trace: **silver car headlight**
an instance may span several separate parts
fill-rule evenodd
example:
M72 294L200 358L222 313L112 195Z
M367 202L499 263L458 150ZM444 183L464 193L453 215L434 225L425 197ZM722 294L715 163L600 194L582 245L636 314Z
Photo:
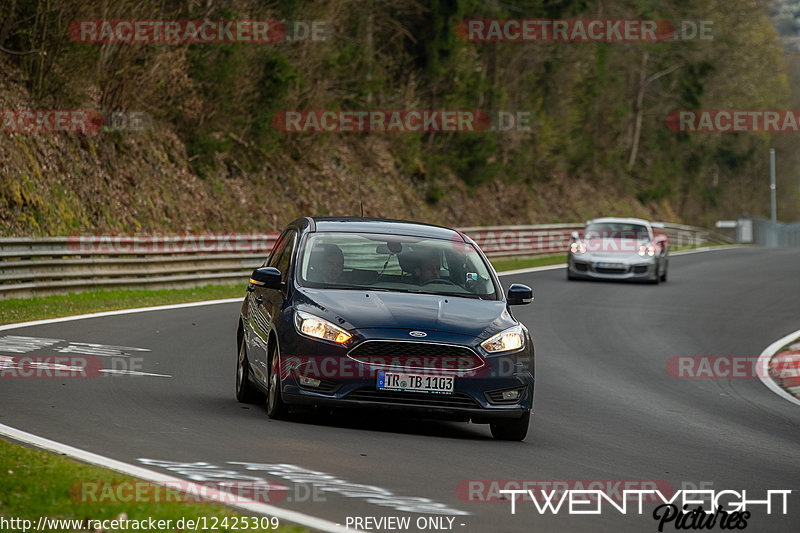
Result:
M352 336L350 333L328 321L306 312L300 311L295 311L295 325L298 332L303 335L310 337L334 342L338 344L345 344Z
M487 340L481 343L481 347L489 353L496 353L520 349L524 346L524 337L522 327L518 325L507 329L493 336Z
M643 244L639 247L638 254L643 257L647 255L651 257L655 255L655 247L651 244Z
M586 253L587 249L585 242L579 241L573 241L570 245L570 252L573 254L581 254Z

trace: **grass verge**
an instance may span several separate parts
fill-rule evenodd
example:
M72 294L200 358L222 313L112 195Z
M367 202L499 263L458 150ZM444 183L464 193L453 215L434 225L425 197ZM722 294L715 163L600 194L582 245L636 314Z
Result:
M566 263L567 258L565 254L557 254L559 255L536 256L501 258L495 259L491 261L494 268L498 272L543 266L562 264Z
M244 297L246 285L240 284L218 284L184 289L130 289L92 290L84 292L28 298L20 298L0 300L0 323L10 323L114 310L237 297Z
M0 439L0 516L7 521L12 518L31 521L34 528L41 517L82 521L63 527L46 527L47 531L75 531L89 529L95 531L93 520L117 520L124 517L129 520L170 520L171 527L158 528L159 531L190 531L185 525L186 521L206 517L206 524L212 524L216 518L217 531L241 531L244 516L220 504L177 501L177 495L173 490L171 500L159 503L148 501L119 502L114 500L165 500L166 491L162 488L156 493L156 486L139 481L134 478L105 469L81 463L52 453L20 446ZM277 531L285 533L301 533L309 531L299 526L280 525ZM247 528L247 531L275 531L266 520L263 528ZM103 531L127 531L133 528L120 526L119 528L104 528ZM17 522L18 527L8 523L10 531L24 531L21 523ZM184 519L184 528L177 526L180 519ZM141 492L127 491L128 487L134 487ZM247 518L248 524L252 524L252 518ZM146 527L140 530L153 529ZM239 527L232 527L236 523Z

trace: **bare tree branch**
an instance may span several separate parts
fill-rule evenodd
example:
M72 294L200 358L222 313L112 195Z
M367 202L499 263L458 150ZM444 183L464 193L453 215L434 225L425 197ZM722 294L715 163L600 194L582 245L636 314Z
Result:
M7 54L18 56L24 56L34 54L39 52L39 50L32 50L25 52L19 52L7 49L1 46L0 47L0 52L3 52Z

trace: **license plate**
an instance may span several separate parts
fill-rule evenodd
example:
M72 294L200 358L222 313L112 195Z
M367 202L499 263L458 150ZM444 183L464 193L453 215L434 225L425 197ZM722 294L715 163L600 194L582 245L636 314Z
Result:
M624 269L625 265L624 264L616 263L612 263L598 262L596 265L597 268L618 269Z
M377 379L377 388L381 390L404 391L445 394L452 394L454 385L454 377L450 376L433 375L379 371Z

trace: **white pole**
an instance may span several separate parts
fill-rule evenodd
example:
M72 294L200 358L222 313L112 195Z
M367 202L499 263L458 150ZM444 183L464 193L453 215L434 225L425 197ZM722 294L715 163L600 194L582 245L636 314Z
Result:
M771 201L771 219L773 223L776 223L776 193L775 170L775 150L771 148L770 151L770 179Z

